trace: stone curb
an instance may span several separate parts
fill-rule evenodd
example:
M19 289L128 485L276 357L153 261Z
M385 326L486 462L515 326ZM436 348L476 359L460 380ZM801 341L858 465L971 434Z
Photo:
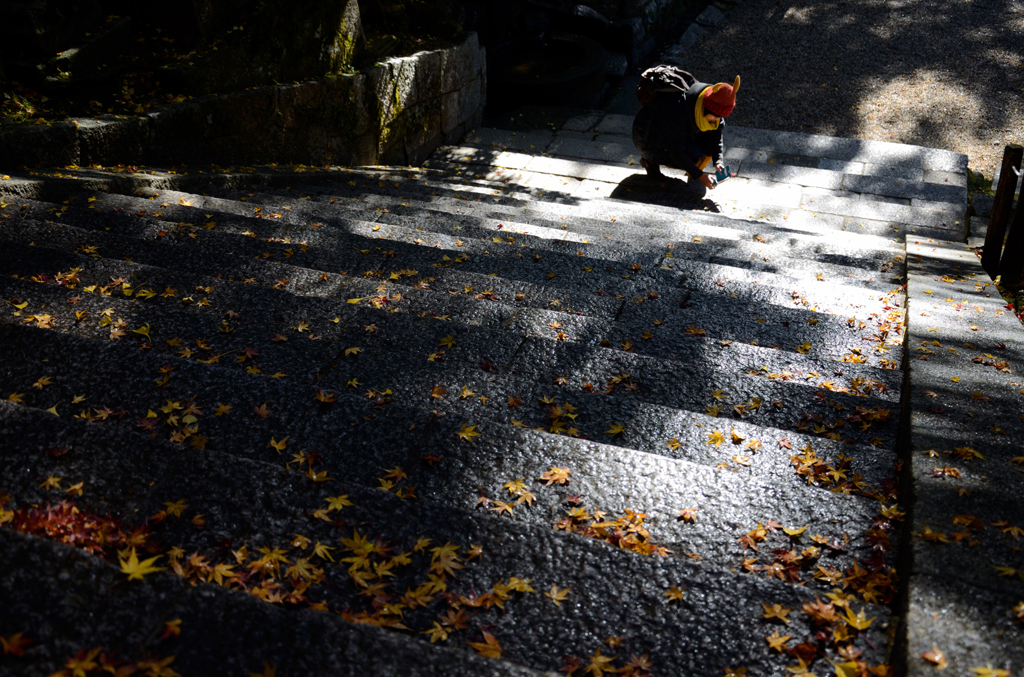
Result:
M1024 578L1000 576L998 566L1023 569L1020 548L998 525L1024 526L1024 476L1013 459L1024 446L1024 378L1024 339L1019 322L1008 309L969 245L908 237L908 313L907 346L909 352L910 464L914 487L912 510L912 570L908 581L907 644L908 675L932 675L935 666L921 656L938 648L957 675L978 667L1016 668L1024 664L1024 627L1012 621L1014 605L1024 601Z

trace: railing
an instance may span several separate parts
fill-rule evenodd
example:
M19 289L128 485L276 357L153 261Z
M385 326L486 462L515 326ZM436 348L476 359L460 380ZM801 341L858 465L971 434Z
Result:
M992 278L1001 276L1002 285L1015 285L1021 281L1024 270L1024 209L1018 200L1017 209L1013 209L1014 196L1020 172L1024 150L1021 145L1009 145L1005 147L998 185L986 236L982 259L982 265ZM1009 222L1010 228L1008 237L1006 237L1006 229ZM1011 224L1011 212L1014 212Z

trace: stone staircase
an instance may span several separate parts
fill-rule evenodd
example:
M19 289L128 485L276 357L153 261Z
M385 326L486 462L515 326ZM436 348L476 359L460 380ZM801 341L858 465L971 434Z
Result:
M639 175L626 116L525 108L433 156L424 167L68 170L5 176L0 210L4 367L0 372L0 506L2 637L21 632L33 642L0 662L20 674L52 674L101 649L144 671L159 662L181 674L605 674L784 674L787 668L865 674L905 668L902 587L909 548L906 401L906 239L965 239L966 158L943 150L730 128L727 161L737 175L697 203L678 190L678 176L657 184ZM129 581L133 555L164 569Z

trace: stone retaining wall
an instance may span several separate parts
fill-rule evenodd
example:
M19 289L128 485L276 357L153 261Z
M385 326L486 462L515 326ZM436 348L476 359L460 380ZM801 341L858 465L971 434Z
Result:
M456 140L481 121L486 95L486 53L472 32L460 46L386 61L365 72L290 85L271 86L191 100L137 116L103 116L42 125L25 124L0 128L0 167L139 164L160 165L195 163L224 165L270 163L338 164L343 165L418 164L440 145Z

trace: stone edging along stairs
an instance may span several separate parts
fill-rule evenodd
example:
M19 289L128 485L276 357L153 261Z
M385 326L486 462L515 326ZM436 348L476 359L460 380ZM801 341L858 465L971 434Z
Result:
M1012 441L1018 438L1020 336L963 248L966 158L939 150L733 129L728 160L737 175L698 204L682 196L673 177L658 186L637 175L624 116L527 110L435 154L425 167L81 170L12 175L0 182L4 369L0 373L3 570L1 636L20 650L0 656L0 666L26 674L72 673L75 660L194 674L538 674L785 674L786 668L858 674L930 671L938 655L955 668L1017 669L1022 661L1013 605L1023 597L1013 527L1022 525ZM972 392L940 384L955 354ZM994 324L953 329L979 306ZM952 311L931 332L918 318ZM998 429L979 433L980 405ZM967 539L951 534L971 509ZM975 345L951 354L949 340ZM908 241L914 253L906 289Z

